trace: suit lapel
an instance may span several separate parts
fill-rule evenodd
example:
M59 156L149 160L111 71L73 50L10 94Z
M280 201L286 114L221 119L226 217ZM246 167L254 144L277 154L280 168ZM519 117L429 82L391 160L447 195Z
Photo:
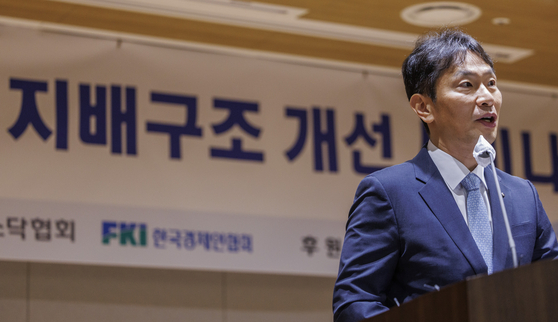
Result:
M509 244L505 225L495 182L494 181L493 172L490 166L485 169L485 179L487 184L489 195L491 208L493 228L493 246L494 252L493 263L494 271L499 271L505 269L508 255ZM507 187L500 182L501 191L506 196ZM513 210L505 204L506 210L508 214L511 214ZM506 203L505 197L504 202Z
M416 179L424 183L424 187L418 191L420 195L444 228L447 233L470 264L475 274L486 273L488 269L463 217L451 193L438 170L428 154L427 149L423 148L415 158L411 161L415 166Z

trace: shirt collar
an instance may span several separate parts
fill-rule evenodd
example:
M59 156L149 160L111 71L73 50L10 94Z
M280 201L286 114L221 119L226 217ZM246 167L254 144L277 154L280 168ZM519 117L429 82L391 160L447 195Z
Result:
M471 172L475 173L480 179L485 189L487 188L484 175L484 167L479 165L472 171L471 171L459 161L444 151L435 146L431 141L429 141L427 147L429 154L442 176L442 177L451 190L455 190L460 188L461 181Z

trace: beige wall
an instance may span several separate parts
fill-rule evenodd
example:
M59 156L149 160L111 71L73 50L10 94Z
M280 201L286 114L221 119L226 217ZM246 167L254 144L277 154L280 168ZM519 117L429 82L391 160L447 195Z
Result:
M0 261L0 320L13 322L72 321L136 322L149 321L209 321L238 322L262 321L266 322L283 321L332 321L331 300L334 278L275 275L192 271L55 264L12 262Z

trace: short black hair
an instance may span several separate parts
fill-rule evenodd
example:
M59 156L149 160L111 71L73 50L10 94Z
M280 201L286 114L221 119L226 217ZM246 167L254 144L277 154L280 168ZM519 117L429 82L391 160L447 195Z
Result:
M406 93L409 99L416 93L425 95L436 101L436 82L445 71L452 67L463 63L469 51L477 55L494 70L493 61L480 44L471 36L457 29L443 29L443 30L431 32L419 38L416 43L413 51L405 60L402 66L402 73L404 81Z

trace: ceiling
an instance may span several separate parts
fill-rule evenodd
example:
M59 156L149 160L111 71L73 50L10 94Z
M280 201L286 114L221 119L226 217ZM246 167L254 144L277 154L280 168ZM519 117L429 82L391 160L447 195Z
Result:
M0 0L0 16L121 32L208 44L212 44L348 62L399 68L410 51L410 45L416 35L428 32L430 28L414 26L403 21L399 15L404 8L422 2L405 0L259 0L258 3L292 7L306 10L294 10L295 17L288 17L276 26L274 18L267 19L266 13L255 13L240 22L238 15L229 20L201 15L190 15L179 10L162 10L156 7L137 7L138 2L149 2L160 6L185 2L196 5L209 2L221 4L232 0L65 0L58 1L38 0ZM476 6L482 10L482 15L476 20L460 27L484 44L513 47L532 50L532 54L511 63L496 59L495 69L500 80L558 87L558 0L495 0L491 1L467 0L466 3ZM135 3L136 6L124 7L107 5L112 1ZM493 23L493 18L509 18L509 24L498 25ZM369 40L379 34L387 43ZM236 10L224 8L225 15ZM246 2L232 1L237 6ZM246 23L255 20L260 23Z

